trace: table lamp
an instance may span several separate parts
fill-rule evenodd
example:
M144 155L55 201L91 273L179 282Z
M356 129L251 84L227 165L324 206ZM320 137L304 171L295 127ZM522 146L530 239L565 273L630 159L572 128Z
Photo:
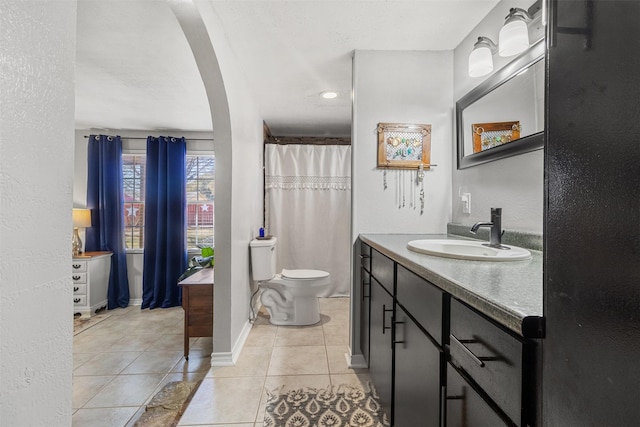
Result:
M82 209L74 208L72 214L74 231L72 241L72 256L79 256L82 252L82 241L79 234L79 228L84 228L91 227L91 209Z

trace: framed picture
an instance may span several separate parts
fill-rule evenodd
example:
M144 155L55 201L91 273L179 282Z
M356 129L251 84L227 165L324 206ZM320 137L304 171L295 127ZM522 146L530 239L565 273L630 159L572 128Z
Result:
M430 162L431 140L431 125L423 124L378 123L377 129L378 141L378 155L377 168L384 168L411 169L416 169L423 165L425 169L429 168Z
M486 123L472 124L473 153L476 153L505 144L520 138L520 131L521 129L519 121L511 121L509 122L502 122Z

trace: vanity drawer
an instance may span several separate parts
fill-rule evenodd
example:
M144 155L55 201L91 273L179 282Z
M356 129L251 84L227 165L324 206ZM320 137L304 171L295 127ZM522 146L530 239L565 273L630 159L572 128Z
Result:
M456 300L451 299L450 350L451 363L465 372L502 410L516 425L522 425L523 365L524 343L518 338Z
M397 265L397 282L396 297L398 302L406 311L412 315L423 329L425 329L438 344L442 345L442 323L443 292L432 284L400 265Z
M360 248L360 252L361 266L366 270L369 272L371 271L371 247L366 244L362 242L361 241Z
M75 273L82 272L86 272L87 270L87 261L79 261L74 259L73 261L72 259L72 272Z
M85 273L79 273L76 272L72 273L72 279L74 284L79 284L88 282L87 281L87 274Z
M77 306L85 306L86 304L86 295L74 295L73 297L74 305Z
M82 283L76 284L74 282L73 287L74 295L86 295L87 288L87 284L86 283Z
M394 262L390 259L373 248L371 251L371 274L392 296L394 293Z

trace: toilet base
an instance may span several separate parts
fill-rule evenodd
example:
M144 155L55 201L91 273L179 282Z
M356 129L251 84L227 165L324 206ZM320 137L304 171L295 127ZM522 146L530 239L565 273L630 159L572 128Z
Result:
M280 293L272 289L263 289L261 297L262 302L269 314L269 322L274 325L281 326L303 326L312 325L321 321L320 316L318 298L314 296L299 296L294 298L284 299Z

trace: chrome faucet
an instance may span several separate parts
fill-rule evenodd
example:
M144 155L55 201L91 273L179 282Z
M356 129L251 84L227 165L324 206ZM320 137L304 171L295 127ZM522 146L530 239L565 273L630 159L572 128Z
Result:
M490 227L490 239L488 244L484 244L487 246L499 249L510 249L510 248L501 244L501 239L503 232L501 228L501 208L491 208L491 222L480 222L476 223L471 227L470 232L476 234L477 230L482 227Z

